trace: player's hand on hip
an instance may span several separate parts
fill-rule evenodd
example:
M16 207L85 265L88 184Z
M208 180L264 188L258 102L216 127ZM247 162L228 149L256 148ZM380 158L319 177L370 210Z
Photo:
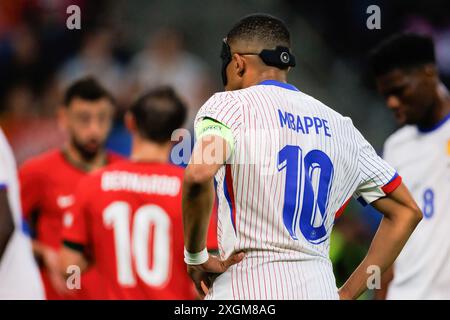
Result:
M345 288L341 287L338 291L340 301L341 300L353 300L351 296L346 292Z
M227 270L233 265L238 263L243 260L244 256L243 252L231 254L226 260L222 260L210 254L208 261L200 265L188 265L188 273L194 282L197 291L201 298L204 298L213 282L215 278Z

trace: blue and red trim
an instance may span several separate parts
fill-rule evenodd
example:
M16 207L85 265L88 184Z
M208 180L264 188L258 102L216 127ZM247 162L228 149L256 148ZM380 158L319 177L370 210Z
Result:
M397 174L399 173L395 173L395 174L388 183L381 187L381 189L385 194L386 195L390 194L392 192L400 186L402 182L402 177ZM362 206L366 206L369 204L364 200L365 199L361 196L357 198L357 200Z
M402 182L402 177L397 174L399 173L395 173L395 174L391 180L385 185L381 188L386 195L392 192L400 186Z
M234 193L233 188L233 183L231 171L231 167L228 163L225 167L226 170L224 182L224 194L230 208L230 213L232 224L234 228L234 229L236 233L236 210Z

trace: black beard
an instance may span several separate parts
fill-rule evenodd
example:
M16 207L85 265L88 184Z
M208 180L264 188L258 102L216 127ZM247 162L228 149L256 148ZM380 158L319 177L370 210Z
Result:
M94 151L87 150L84 146L84 145L80 143L74 138L72 138L72 144L80 154L84 161L89 162L93 160L97 155L99 152L100 148Z

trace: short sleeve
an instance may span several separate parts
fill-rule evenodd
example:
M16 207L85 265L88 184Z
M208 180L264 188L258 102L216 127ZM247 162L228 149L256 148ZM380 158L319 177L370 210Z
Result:
M239 142L239 132L242 120L242 104L241 100L227 92L223 93L215 93L200 109L195 120L195 131L198 132L202 121L206 118L211 119L222 124L231 130L231 133L234 140L234 146Z
M356 128L355 129L356 141L358 145L359 154L358 159L358 167L360 180L356 191L354 195L358 200L358 201L364 205L372 203L374 201L384 197L395 190L400 185L402 181L401 177L397 174L396 170L378 155L375 150Z
M88 189L90 177L88 176L82 180L76 190L74 198L74 204L63 214L63 230L62 232L63 244L68 247L82 252L88 244L88 225L87 220L89 212L88 210L89 196L89 191Z

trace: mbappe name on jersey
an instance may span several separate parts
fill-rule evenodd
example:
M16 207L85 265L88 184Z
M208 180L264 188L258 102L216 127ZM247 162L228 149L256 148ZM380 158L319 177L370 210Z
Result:
M286 127L298 133L309 134L315 133L316 134L323 134L328 137L331 137L331 132L326 119L315 117L302 116L283 111L278 108L278 112L280 123L281 128Z

